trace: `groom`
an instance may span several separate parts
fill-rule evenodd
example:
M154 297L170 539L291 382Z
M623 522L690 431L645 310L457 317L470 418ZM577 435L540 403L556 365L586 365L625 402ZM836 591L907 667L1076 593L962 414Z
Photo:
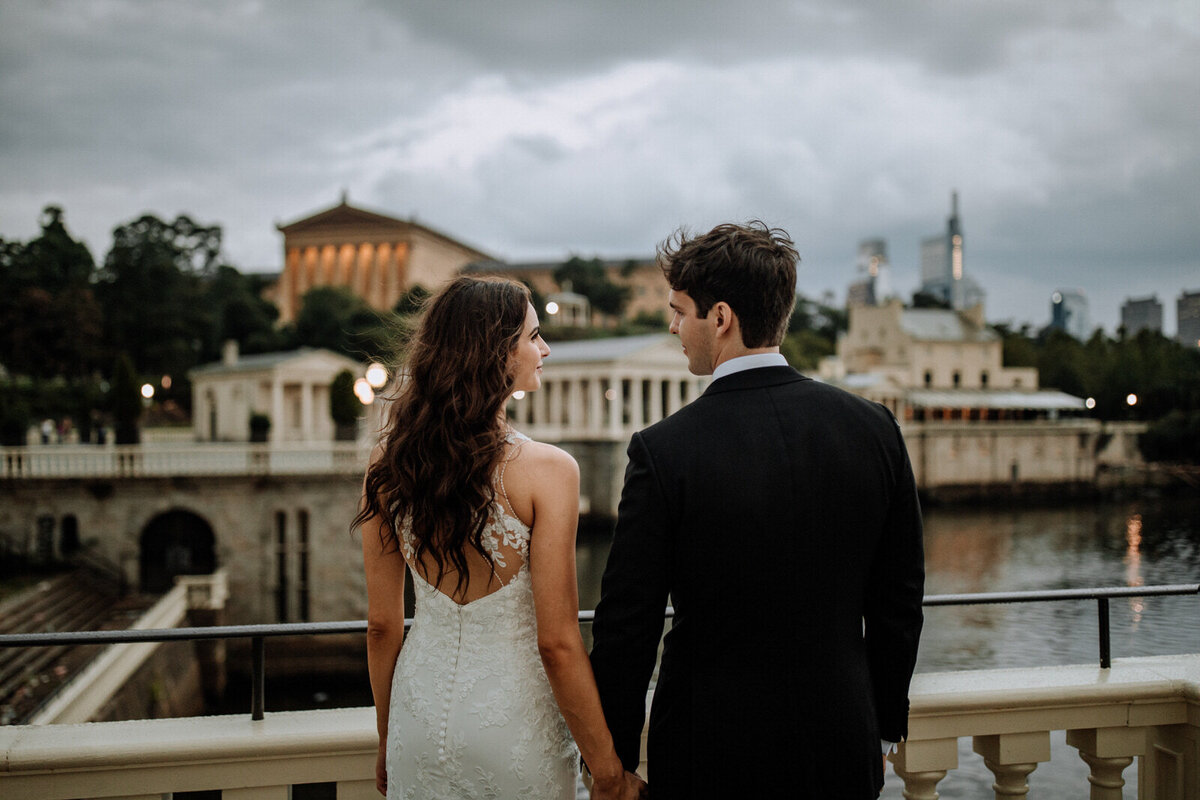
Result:
M617 751L628 770L637 767L646 700L669 596L676 612L664 643L649 723L648 774L654 799L714 797L804 797L875 798L883 783L882 751L906 736L908 693L922 621L923 566L922 525L911 468L898 425L886 408L800 375L778 353L795 298L796 252L785 232L756 223L726 224L693 238L680 233L660 247L659 259L670 288L671 332L679 335L691 373L715 378L703 395L667 419L633 435L614 540L595 617L592 664Z

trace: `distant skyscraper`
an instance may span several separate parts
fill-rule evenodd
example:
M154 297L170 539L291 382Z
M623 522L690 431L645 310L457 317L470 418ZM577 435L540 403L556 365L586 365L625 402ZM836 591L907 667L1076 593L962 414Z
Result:
M1187 347L1200 348L1200 291L1190 292L1184 291L1177 300L1177 336L1180 343Z
M1051 328L1062 330L1080 341L1086 341L1091 335L1088 302L1083 290L1060 289L1053 292L1051 298Z
M1163 307L1155 295L1144 298L1130 298L1121 306L1121 325L1125 329L1126 335L1132 337L1142 330L1149 330L1162 333Z
M870 239L860 242L858 251L857 266L858 279L850 285L847 300L847 306L880 305L891 295L890 284L890 272L885 239Z
M947 231L943 234L923 239L921 243L921 274L922 282L919 292L939 298L956 310L962 310L983 303L985 294L981 287L971 278L965 274L965 240L958 212L958 193L953 191L951 214L947 221Z

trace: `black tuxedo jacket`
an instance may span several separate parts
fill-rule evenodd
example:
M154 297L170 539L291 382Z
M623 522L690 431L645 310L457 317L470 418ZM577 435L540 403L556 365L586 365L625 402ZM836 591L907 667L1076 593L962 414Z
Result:
M651 790L656 800L679 797L876 797L883 782L880 738L899 741L906 735L909 687L922 623L923 565L922 526L914 479L897 422L884 407L810 379L786 366L742 371L714 381L694 403L632 437L616 531L593 627L592 665L618 753L629 770L638 765L646 692L654 667L669 595L676 614L665 637L649 723L648 765Z

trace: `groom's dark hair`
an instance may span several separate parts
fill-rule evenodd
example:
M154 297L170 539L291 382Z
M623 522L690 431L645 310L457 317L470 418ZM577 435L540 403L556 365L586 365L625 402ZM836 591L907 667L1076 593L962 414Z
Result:
M784 230L770 227L757 219L742 225L730 223L719 225L704 235L690 236L682 228L657 247L658 263L672 289L686 292L695 303L698 316L704 319L715 302L727 302L738 318L744 346L751 348L777 346L782 341L795 300L797 253L793 242Z

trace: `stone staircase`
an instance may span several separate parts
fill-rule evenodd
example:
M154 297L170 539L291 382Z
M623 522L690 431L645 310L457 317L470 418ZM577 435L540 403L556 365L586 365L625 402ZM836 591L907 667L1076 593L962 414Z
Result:
M126 592L122 580L88 565L51 577L0 603L0 634L100 630L128 627L155 599ZM18 724L29 718L64 684L104 648L100 645L0 648L0 724Z

